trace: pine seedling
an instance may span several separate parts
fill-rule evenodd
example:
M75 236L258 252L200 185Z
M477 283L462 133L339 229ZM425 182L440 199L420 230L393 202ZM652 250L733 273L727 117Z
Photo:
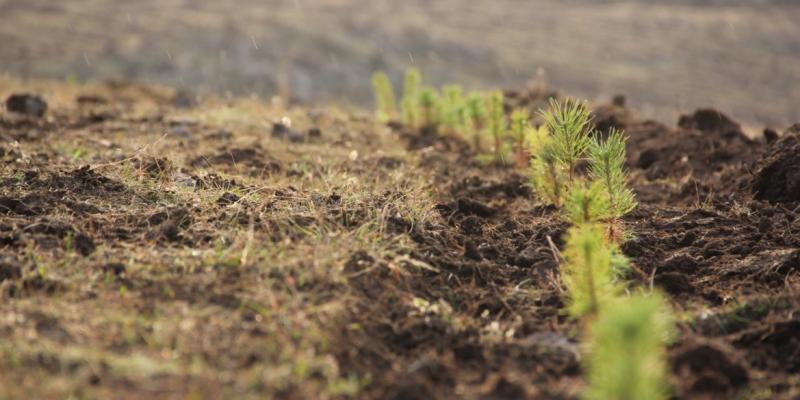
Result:
M484 151L484 144L482 138L482 132L486 124L487 113L483 97L480 93L472 92L466 97L461 114L462 129L465 135L472 138L475 151L480 154Z
M419 98L418 102L419 106L420 123L424 126L436 126L439 121L439 96L433 88L427 87L423 87L419 93Z
M568 290L567 312L574 318L595 317L605 306L619 295L621 288L617 283L612 264L612 249L604 239L602 228L594 224L574 226L567 233L566 244L564 254L565 262L561 270L563 282Z
M557 154L553 140L546 127L543 125L537 129L531 131L530 138L530 151L532 156L530 169L531 183L538 196L543 200L550 204L560 207L562 203L562 199L566 190L565 184L566 180L563 170L559 164Z
M381 71L373 74L372 80L376 109L376 119L379 121L384 123L395 117L396 113L396 103L394 91L391 83L387 75Z
M462 88L457 85L446 85L442 88L441 109L440 114L441 118L441 122L445 129L449 133L454 133L460 129L461 112L464 107L464 102L462 94Z
M592 324L589 331L586 366L588 384L583 397L588 400L659 400L668 398L666 348L673 335L674 323L668 306L661 295L657 293L645 294L639 293L627 298L618 299L609 304Z
M563 208L564 216L572 225L595 224L608 218L610 211L609 204L605 195L604 186L597 181L587 182L583 179L575 181L569 189L568 195Z
M493 155L495 163L502 164L505 160L505 151L504 140L507 133L508 126L505 113L503 92L495 91L488 94L486 98L487 120L487 129L493 140Z
M633 192L627 187L628 179L628 172L624 166L626 158L626 139L620 130L612 129L604 142L597 136L590 142L589 151L589 177L602 185L608 202L611 218L618 219L633 210L636 206L636 201Z
M575 168L579 160L583 158L591 142L590 129L590 116L589 112L583 103L572 100L561 102L551 99L549 110L540 112L548 130L553 136L556 152L559 162L566 171L570 185L575 177Z
M526 145L526 138L530 133L529 112L523 109L515 109L511 115L511 124L510 129L514 144L514 153L515 163L518 168L523 168L529 165L529 158L528 149Z
M401 102L401 117L404 124L414 127L418 127L420 122L421 117L419 108L419 96L421 80L421 75L418 69L414 68L409 68L405 71L403 96Z

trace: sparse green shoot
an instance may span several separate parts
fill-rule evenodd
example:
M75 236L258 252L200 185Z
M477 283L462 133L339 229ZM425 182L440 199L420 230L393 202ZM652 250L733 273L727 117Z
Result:
M515 109L511 115L511 133L514 143L514 151L515 165L519 168L523 168L528 166L530 157L526 143L527 137L531 135L530 119L529 121L530 116L527 110L523 109Z
M419 96L421 81L421 75L418 69L414 68L410 68L405 71L403 96L401 102L401 117L404 124L414 127L418 127L421 119L419 100Z
M493 145L492 152L495 164L503 164L506 160L506 150L504 140L506 136L508 127L504 106L504 100L503 93L499 91L489 92L486 98L487 120L487 129L493 141Z
M419 101L418 99L420 122L423 126L436 126L439 122L439 97L436 91L430 87L423 87L419 93Z
M396 116L396 103L394 91L391 83L388 77L383 71L373 73L372 81L376 110L376 117L379 122L387 122Z
M486 123L487 113L486 107L482 94L475 92L471 92L466 98L461 113L462 129L465 136L472 139L475 151L479 154L485 152L485 145L482 138Z
M464 108L464 101L462 93L462 88L458 85L445 85L442 89L442 95L440 101L441 107L440 111L441 123L446 132L451 134L456 132L461 128L460 124L461 118L461 112Z

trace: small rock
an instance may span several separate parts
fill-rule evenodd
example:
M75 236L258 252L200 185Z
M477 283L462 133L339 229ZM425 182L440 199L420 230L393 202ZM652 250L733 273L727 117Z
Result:
M466 240L464 247L464 255L466 258L478 261L482 260L482 256L481 256L480 252L474 242L470 240Z
M697 238L697 234L693 231L689 231L685 233L684 233L682 237L678 242L679 245L685 247L690 246L694 243Z
M800 201L800 157L796 157L800 152L800 123L790 128L778 139L771 143L765 156L758 162L756 171L751 182L751 189L756 199L768 201L772 203L791 203Z
M188 174L181 171L175 171L172 175L172 180L177 184L186 187L193 188L197 187L197 183L196 179L192 176Z
M765 128L763 132L763 135L767 144L771 143L778 139L779 137L778 133L773 129L769 128Z
M658 161L659 154L658 150L650 148L645 150L641 153L637 162L637 167L643 169L647 169L656 162Z
M460 229L465 234L474 236L478 235L482 235L483 231L483 227L480 218L473 216L467 216L462 222L461 220Z
M230 131L223 128L221 128L215 132L208 135L207 138L226 141L232 139L233 135L234 134Z
M183 89L176 92L172 100L173 105L178 108L191 108L197 106L197 101L196 97L187 91Z
M538 253L536 247L531 245L524 248L514 259L514 265L523 268L528 268L532 266L537 259Z
M771 230L772 224L771 220L768 216L764 215L760 218L758 226L758 231L763 234L765 234Z
M272 137L288 140L291 142L300 142L304 141L305 137L300 133L292 129L287 125L281 122L277 122L273 124Z
M109 263L102 266L102 269L105 273L109 273L114 275L117 276L124 274L126 271L126 267L124 264L120 263Z
M218 198L217 203L218 205L225 206L236 203L236 202L240 200L240 197L234 194L229 192L225 192Z
M0 196L0 214L9 214L11 213L20 215L24 215L28 216L35 215L35 213L30 207L20 200L10 197Z
M682 115L679 120L678 125L684 129L695 129L705 133L716 133L726 137L746 137L742 131L740 125L721 112L711 109L698 109L691 115Z
M43 117L47 110L47 103L39 96L28 94L12 94L6 101L6 108L8 112L16 113L39 118Z
M682 379L682 385L686 387L689 392L716 392L746 385L749 379L747 369L727 351L709 343L697 343L683 346L674 350L671 362L674 371L678 377ZM697 397L701 398L712 398L710 397Z
M457 201L457 207L460 212L464 214L471 215L476 215L484 218L489 217L495 214L496 210L481 203L477 201L465 198L459 198Z
M725 251L717 246L719 245L714 242L710 242L704 246L703 251L703 258L707 259L724 255Z
M693 291L690 281L685 274L678 272L667 272L655 275L654 283L663 288L667 293L675 295L685 293L689 293Z
M695 273L698 267L698 261L690 255L686 254L680 254L673 256L664 261L659 270L670 272Z
M73 245L76 251L84 257L88 256L94 252L96 248L96 246L92 238L86 234L82 233L78 233L73 240Z
M22 276L22 272L20 266L13 264L5 262L0 262L0 282L13 279L18 279Z
M108 100L103 97L95 95L80 95L76 97L76 102L80 105L98 105L107 104Z
M171 134L179 138L188 139L192 139L194 135L190 129L185 125L179 124L171 127Z
M321 137L322 135L320 128L316 128L313 128L309 129L308 133L308 137L313 139L317 139Z

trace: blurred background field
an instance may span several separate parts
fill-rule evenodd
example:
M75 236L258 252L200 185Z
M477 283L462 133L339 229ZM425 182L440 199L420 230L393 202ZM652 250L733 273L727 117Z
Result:
M673 124L679 114L701 106L714 107L753 127L773 126L781 128L800 119L800 3L786 0L622 1L600 0L251 0L224 1L196 0L0 0L0 72L17 77L89 80L133 80L166 84L194 93L227 92L267 97L280 93L305 103L343 102L363 106L371 104L370 73L382 68L398 83L403 68L417 64L431 84L455 82L474 88L544 85L575 95L604 100L615 94L626 94L630 105L646 116Z

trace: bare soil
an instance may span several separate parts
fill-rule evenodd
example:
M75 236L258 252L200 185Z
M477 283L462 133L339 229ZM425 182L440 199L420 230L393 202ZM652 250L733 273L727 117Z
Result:
M356 112L294 107L248 99L209 99L186 108L178 93L164 88L127 84L85 86L0 80L0 97L23 92L43 93L49 109L43 118L0 112L0 397L7 398L370 398L575 399L582 385L578 326L564 315L554 251L566 228L554 209L538 204L523 171L479 165L462 139L398 126L383 126ZM666 291L678 317L679 336L669 351L675 398L792 399L800 394L800 219L797 128L752 140L731 117L706 109L683 116L675 127L643 120L621 100L594 106L598 127L623 127L629 136L628 162L640 206L624 220L634 237L622 246L635 267L628 277L631 286L656 286ZM509 105L540 106L549 92L509 91Z

